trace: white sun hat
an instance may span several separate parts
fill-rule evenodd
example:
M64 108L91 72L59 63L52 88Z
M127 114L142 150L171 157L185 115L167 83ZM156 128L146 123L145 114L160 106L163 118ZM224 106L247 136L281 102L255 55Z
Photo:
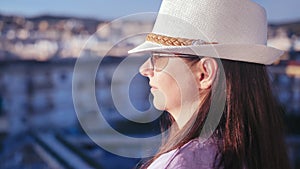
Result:
M267 41L267 21L265 9L256 3L249 0L163 0L153 28L152 32L147 35L145 42L128 52L130 54L144 52L159 52L176 53L206 56L225 59L263 64L271 64L279 58L283 53L283 51L266 45Z

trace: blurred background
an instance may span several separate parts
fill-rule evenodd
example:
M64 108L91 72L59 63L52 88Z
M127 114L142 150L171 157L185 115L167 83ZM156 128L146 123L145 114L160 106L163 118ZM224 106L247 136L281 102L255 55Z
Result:
M133 19L122 19L112 23L114 19L141 12L158 12L161 0L112 0L108 1L100 0L79 0L75 2L70 0L0 0L0 7L0 152L0 169L37 169L44 168L57 169L72 168L76 169L91 168L101 169L132 168L139 162L140 158L129 158L118 156L103 149L92 141L81 127L76 114L72 98L72 81L75 63L79 56L92 56L90 60L86 62L86 69L100 57L106 56L100 64L95 77L95 95L102 113L111 126L119 132L132 137L147 137L159 133L159 125L158 120L148 123L137 123L124 118L115 108L111 94L111 86L115 70L125 59L129 61L124 68L124 73L132 71L137 72L140 65L148 56L127 56L126 52L141 42L145 36L123 39L119 37L129 37L140 31L151 31L154 17ZM266 8L269 20L268 37L268 45L282 49L286 52L276 63L268 67L274 92L285 110L286 140L290 161L293 168L300 168L300 13L298 0L271 1L255 0ZM143 142L127 142L114 137L107 129L105 125L98 124L93 118L96 111L84 106L90 99L89 94L90 88L83 83L73 89L82 93L81 101L82 109L86 114L79 119L87 123L95 135L99 136L97 141L109 146L116 151L138 153ZM150 109L148 80L137 74L132 78L128 89L126 85L126 79L118 79L115 84L120 91L120 95L128 95L133 106L142 112ZM156 116L152 114L141 114L141 116ZM86 80L83 74L82 81Z

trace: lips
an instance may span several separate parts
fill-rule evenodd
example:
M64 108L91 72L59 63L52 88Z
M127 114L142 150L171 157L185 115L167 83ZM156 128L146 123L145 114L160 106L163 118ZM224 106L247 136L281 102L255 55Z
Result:
M152 90L153 89L157 89L157 87L151 84L149 84Z
M153 89L157 89L157 87L153 86L150 87Z

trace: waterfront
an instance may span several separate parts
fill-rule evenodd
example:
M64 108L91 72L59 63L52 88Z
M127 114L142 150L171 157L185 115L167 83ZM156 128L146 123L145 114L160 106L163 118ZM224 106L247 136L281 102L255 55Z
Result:
M151 123L137 123L124 118L116 108L112 96L112 85L118 92L118 97L129 96L130 103L138 110L144 111L150 108L148 81L137 73L139 65L145 60L147 56L127 56L123 53L140 41L136 39L130 39L112 50L111 55L105 57L94 77L94 81L90 81L89 67L95 64L113 42L109 40L115 39L122 34L128 35L140 28L149 30L151 23L129 22L109 27L106 31L95 33L97 38L90 41L91 46L85 48L85 54L93 56L85 65L81 74L76 75L81 79L82 84L75 85L75 90L79 92L78 104L80 104L85 116L78 117L75 111L72 92L74 75L74 67L79 55L80 49L85 42L97 29L105 24L99 21L76 20L76 19L43 17L36 19L29 19L21 17L2 17L1 21L0 70L0 125L1 137L0 168L94 168L131 168L139 162L140 158L132 158L122 157L108 152L95 143L86 133L79 122L83 121L93 133L97 141L120 153L129 152L136 154L140 153L143 142L129 142L115 137L107 130L106 126L101 124L94 118L97 111L86 104L93 101L91 96L95 95L102 113L105 118L113 128L125 135L138 138L151 136L159 133L158 120ZM277 25L269 28L270 43L287 51L276 64L268 67L274 92L285 109L285 113L287 129L287 136L286 141L292 166L299 169L300 153L299 147L300 123L300 48L299 32L292 29ZM140 116L127 117L136 119L148 116L147 120L156 116L155 111L153 114L141 113ZM136 72L127 85L126 72ZM112 79L119 67L123 68L118 74L125 78ZM90 84L96 87L93 94ZM124 60L128 60L127 64L121 64ZM128 110L127 115L132 113Z

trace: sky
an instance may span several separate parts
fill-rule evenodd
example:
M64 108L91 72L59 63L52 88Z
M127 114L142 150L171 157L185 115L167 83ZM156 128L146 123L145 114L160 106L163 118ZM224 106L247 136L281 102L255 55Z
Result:
M158 12L161 0L0 0L0 13L5 14L9 14L29 16L36 16L46 14L61 16L59 15L68 16L84 17L102 19L107 20L111 20L116 19L120 17L141 12ZM269 22L276 23L293 21L300 20L300 0L253 0L266 8Z

